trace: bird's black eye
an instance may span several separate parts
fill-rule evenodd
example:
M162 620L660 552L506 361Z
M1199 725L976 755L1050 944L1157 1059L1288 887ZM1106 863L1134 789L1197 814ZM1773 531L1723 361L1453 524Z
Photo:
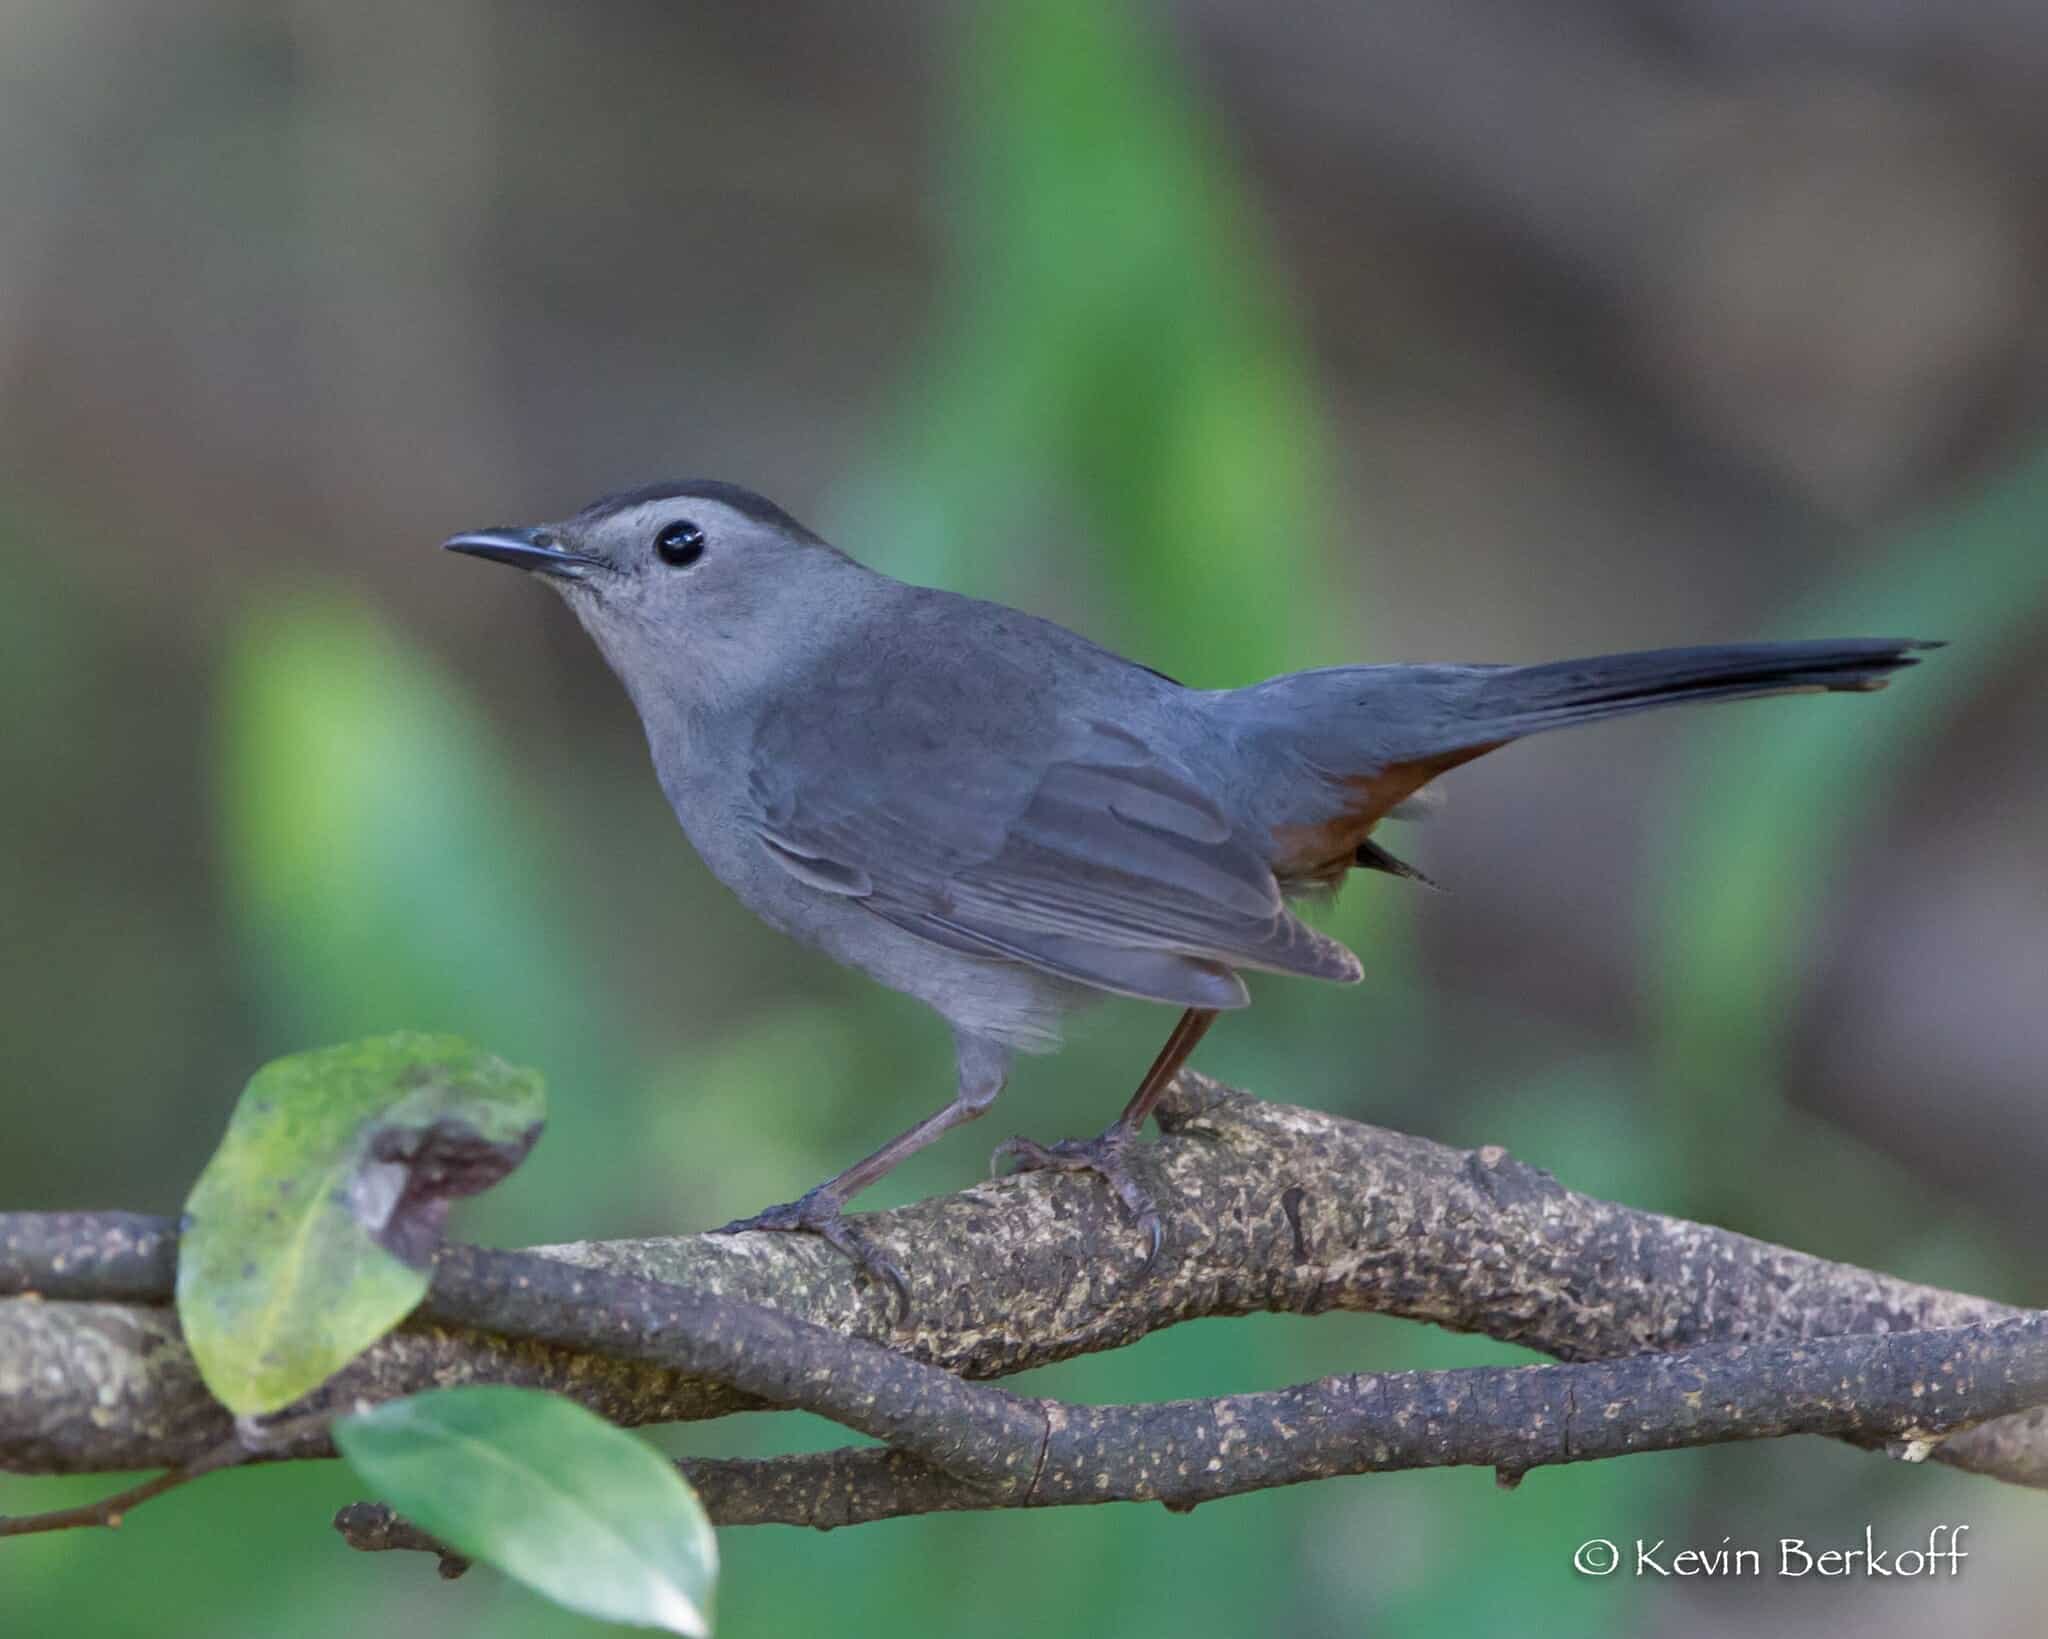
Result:
M705 535L701 528L689 520L676 520L665 525L655 537L656 551L663 561L672 566L683 567L693 564L702 556L705 545Z

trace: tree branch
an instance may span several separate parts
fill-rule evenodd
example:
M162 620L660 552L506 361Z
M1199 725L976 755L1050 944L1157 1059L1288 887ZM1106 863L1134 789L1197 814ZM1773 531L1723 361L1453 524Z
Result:
M721 1298L776 1306L778 1323L887 1343L867 1365L833 1364L843 1388L924 1363L910 1392L938 1399L842 1419L927 1460L857 1451L702 1470L738 1518L821 1524L943 1507L1052 1502L1070 1472L1086 1490L1196 1502L1266 1460L1156 1423L1164 1408L1053 1408L959 1383L1119 1344L1195 1315L1339 1308L1397 1313L1528 1344L1570 1361L1688 1348L1680 1358L1615 1363L1604 1383L1628 1401L1679 1370L1698 1374L1655 1429L1629 1415L1627 1450L1716 1438L1686 1396L1721 1394L1742 1432L1828 1432L1868 1440L1936 1431L2048 1398L2033 1379L2039 1316L1580 1196L1496 1150L1461 1152L1309 1111L1261 1103L1187 1075L1165 1113L1171 1136L1141 1158L1167 1219L1167 1252L1143 1280L1139 1244L1093 1181L1046 1175L1003 1181L867 1220L870 1234L912 1272L912 1316L896 1327L886 1294L865 1292L828 1250L784 1237L688 1238L554 1249L586 1270L451 1247L417 1317L325 1391L338 1405L449 1381L518 1381L565 1390L621 1423L713 1416L750 1403L732 1386L838 1417L859 1407L818 1403L808 1380L762 1379L709 1356L641 1349L640 1322L710 1324ZM228 1425L198 1386L169 1315L137 1304L167 1297L173 1256L168 1226L130 1216L0 1217L0 1292L38 1291L57 1302L0 1302L0 1467L40 1473L179 1463L217 1440ZM1217 1408L1268 1421L1306 1416L1337 1431L1333 1449L1286 1442L1291 1476L1406 1465L1399 1439L1366 1413L1397 1391L1438 1412L1434 1448L1511 1470L1562 1458L1566 1406L1608 1403L1560 1368L1483 1368L1481 1373L1359 1378L1253 1397L1199 1403L1214 1442ZM1941 1459L2026 1484L2048 1482L2048 1444L2038 1413L1992 1422L1941 1442ZM1908 1392L1926 1361L1968 1367L1968 1391L1937 1406ZM1862 1374L1850 1399L1799 1376L1805 1360ZM1108 1442L1146 1461L1169 1453L1171 1478L1103 1467ZM1019 1452L1043 1430L1035 1488L1018 1486ZM683 1283L685 1290L609 1282L598 1269ZM1871 1335L1959 1327L1970 1331L1914 1340ZM1771 1347L1716 1354L1698 1347L1732 1342ZM1576 1453L1606 1455L1580 1426ZM1848 1354L1799 1348L1833 1336Z
M317 1430L323 1434L331 1418L323 1413L295 1419L269 1429L237 1427L234 1435L194 1458L138 1484L90 1503L24 1516L0 1516L0 1537L91 1527L118 1528L128 1513L157 1497L220 1470L260 1458L275 1444L285 1443L302 1433Z
M679 1463L717 1524L786 1524L825 1529L931 1512L1157 1501L1179 1512L1228 1496L1344 1475L1451 1466L1490 1466L1510 1485L1531 1468L1742 1440L1820 1433L1896 1445L1899 1454L1918 1461L1952 1428L2048 1400L2048 1314L1990 1326L1824 1340L1810 1345L1720 1345L1608 1363L1345 1375L1277 1391L1151 1405L1085 1406L1023 1401L1046 1420L1027 1482L1021 1446L974 1450L969 1465L997 1478L977 1484L904 1447L849 1448L777 1459L685 1459ZM382 1505L357 1504L336 1515L336 1529L360 1550L448 1550Z

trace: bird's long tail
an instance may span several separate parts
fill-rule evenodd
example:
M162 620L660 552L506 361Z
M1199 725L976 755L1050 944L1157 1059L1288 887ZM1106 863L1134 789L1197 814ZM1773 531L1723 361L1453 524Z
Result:
M1906 639L1846 639L1681 648L1613 654L1530 666L1402 665L1342 667L1292 674L1214 698L1255 765L1265 764L1258 805L1274 839L1274 866L1284 880L1327 881L1351 864L1376 864L1358 851L1377 822L1437 775L1505 743L1536 733L1679 704L1808 691L1873 691L1935 643Z
M1917 663L1914 652L1939 645L1904 639L1849 639L1694 647L1622 653L1545 664L1484 669L1462 703L1464 723L1445 722L1438 727L1455 735L1471 734L1478 744L1670 705L1805 691L1871 691L1883 688L1893 672Z

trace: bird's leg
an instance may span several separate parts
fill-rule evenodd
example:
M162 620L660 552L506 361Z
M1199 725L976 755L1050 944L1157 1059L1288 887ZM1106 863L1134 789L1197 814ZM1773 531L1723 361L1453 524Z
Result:
M1124 1154L1217 1015L1214 1010L1189 1009L1182 1015L1131 1099L1113 1124L1093 1140L1063 1140L1048 1146L1022 1137L1012 1137L997 1148L991 1158L991 1172L1000 1171L1005 1162L1014 1162L1018 1172L1048 1169L1093 1171L1105 1178L1135 1225L1148 1235L1147 1268L1156 1259L1162 1243L1162 1228L1155 1205L1128 1170Z
M815 1234L837 1249L872 1279L889 1284L896 1294L899 1320L907 1318L910 1300L907 1279L899 1266L882 1254L843 1218L844 1203L952 1128L982 1115L1000 1092L1008 1074L1009 1050L977 1037L958 1036L959 1085L955 1096L947 1105L796 1200L726 1224L711 1233L734 1234L756 1230Z

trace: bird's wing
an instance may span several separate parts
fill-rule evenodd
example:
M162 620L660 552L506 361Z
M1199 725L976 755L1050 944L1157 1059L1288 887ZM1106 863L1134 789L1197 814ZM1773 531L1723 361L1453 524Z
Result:
M893 732L861 758L856 776L791 788L778 769L847 765L845 736L859 730L838 714L841 756L832 764L806 758L797 740L829 730L814 713L770 725L758 741L754 794L761 844L784 869L815 888L856 898L876 915L947 948L1023 962L1099 989L1204 1007L1240 1006L1247 997L1232 968L1243 966L1347 980L1360 976L1355 957L1290 914L1268 864L1184 769L1120 728L1097 720L1072 723L1035 735L1010 722L967 736L942 698L920 707L899 697L891 703Z

